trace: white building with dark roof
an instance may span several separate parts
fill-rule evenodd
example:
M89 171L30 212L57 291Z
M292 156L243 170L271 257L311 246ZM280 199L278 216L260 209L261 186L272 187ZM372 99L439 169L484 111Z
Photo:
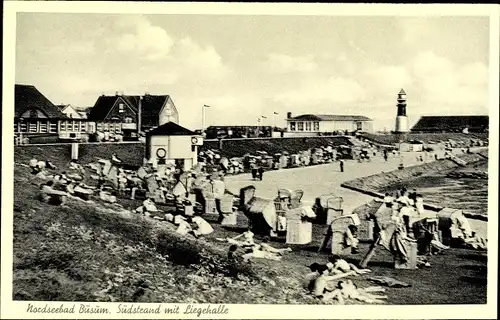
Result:
M373 132L373 120L365 116L355 115L337 115L315 114L308 114L292 117L292 113L288 112L286 121L287 123L287 136L305 136L328 135L341 133L364 132Z

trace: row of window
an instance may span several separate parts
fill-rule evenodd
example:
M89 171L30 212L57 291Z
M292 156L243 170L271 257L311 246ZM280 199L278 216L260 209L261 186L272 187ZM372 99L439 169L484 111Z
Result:
M107 131L117 133L121 133L122 129L121 127L121 123L97 123L97 130L102 132L103 131Z
M61 121L60 124L60 131L65 131L86 132L88 123L83 121Z
M290 122L290 130L293 131L319 131L319 122Z
M20 124L16 123L14 125L14 131L16 132L29 133L57 133L57 123L55 122L38 122L34 121L36 122L24 122Z

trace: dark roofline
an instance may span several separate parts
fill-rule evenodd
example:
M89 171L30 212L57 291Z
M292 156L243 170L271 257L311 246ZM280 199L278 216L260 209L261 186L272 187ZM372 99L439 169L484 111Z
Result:
M168 122L155 128L151 130L146 133L146 136L162 135L169 136L193 136L197 135L195 132L181 126L173 122Z
M294 117L289 118L285 119L288 121L297 120L303 120L303 118L307 118L308 117L323 121L333 121L347 119L351 118L351 120L364 121L373 121L372 119L362 115L349 115L329 114L301 114L303 115L298 115Z

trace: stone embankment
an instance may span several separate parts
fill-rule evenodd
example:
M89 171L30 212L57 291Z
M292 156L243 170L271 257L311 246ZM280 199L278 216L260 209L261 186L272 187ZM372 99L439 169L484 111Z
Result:
M449 172L446 177L461 179L465 178L468 179L488 179L488 173L483 171L458 171L454 172Z
M385 172L365 177L360 178L345 182L341 186L345 188L363 193L378 198L383 198L385 195L377 191L388 186L412 179L432 172L440 172L449 170L461 166L457 162L449 159L444 159L427 163L389 172ZM488 157L487 151L481 151L477 153L459 155L458 158L468 164L483 160ZM477 219L487 221L487 215L472 214L463 213L469 218ZM436 205L426 204L424 209L435 211L439 211L444 208Z

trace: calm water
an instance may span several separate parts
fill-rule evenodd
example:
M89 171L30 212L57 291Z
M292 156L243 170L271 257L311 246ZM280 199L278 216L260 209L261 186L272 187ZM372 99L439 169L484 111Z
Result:
M441 172L419 177L402 183L395 184L388 188L381 190L381 192L392 192L405 185L408 190L415 188L424 197L424 202L436 205L461 209L465 212L477 214L487 214L488 190L488 181L483 179L458 179L445 177L448 172ZM461 171L468 169L473 170L482 170L487 171L487 162L473 164L468 168L462 168Z

